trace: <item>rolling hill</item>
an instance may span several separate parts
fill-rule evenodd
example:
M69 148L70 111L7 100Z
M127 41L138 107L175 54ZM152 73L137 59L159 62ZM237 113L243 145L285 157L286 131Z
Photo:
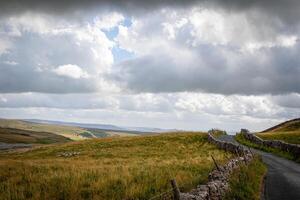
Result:
M63 136L51 133L43 132L31 131L18 129L10 128L0 128L0 141L4 143L15 143L36 144L46 144L59 143L68 142L72 140Z
M294 131L300 131L300 118L296 118L296 119L289 120L272 127L265 130L260 133L271 132L277 132Z
M60 121L45 120L35 119L26 119L22 121L24 121L38 123L45 124L62 125L78 127L90 129L97 129L109 131L124 132L134 133L141 134L145 134L163 132L173 132L178 130L172 129L165 129L146 127L125 127L108 124L103 124L83 123L68 122Z
M4 132L6 131L6 137L8 137L7 135L13 132L18 133L24 131L24 134L37 135L38 133L43 135L48 134L53 134L61 136L65 138L68 138L72 140L81 140L91 138L99 138L111 136L135 136L138 132L134 132L119 130L103 129L95 128L94 126L86 127L80 127L78 124L77 126L70 124L65 124L59 123L55 124L55 122L52 123L48 122L48 123L44 122L20 120L10 119L0 119L0 129ZM20 134L13 134L17 137L20 138ZM0 137L0 142L5 142L6 140L1 141ZM25 140L30 138L23 138ZM12 134L10 138L12 139ZM18 141L18 139L15 140Z
M261 132L256 134L258 136L262 138L262 139L271 140L279 140L284 141L288 143L296 144L300 144L300 118L295 119L289 120L272 127L265 130Z

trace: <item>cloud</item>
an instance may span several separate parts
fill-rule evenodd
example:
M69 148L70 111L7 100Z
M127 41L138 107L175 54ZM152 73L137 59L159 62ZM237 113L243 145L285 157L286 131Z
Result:
M296 108L299 109L300 107L300 94L294 93L293 93L289 95L283 95L275 96L273 99L274 102L279 105L283 107L294 109Z
M208 129L214 127L233 129L243 127L257 129L263 129L286 119L299 116L300 73L299 44L300 30L300 1L288 0L271 1L205 0L178 1L164 0L143 1L135 0L120 1L116 0L89 1L85 2L77 0L43 1L32 0L26 1L13 0L0 2L0 117L31 118L33 115L48 119L71 120L85 122L111 123L129 126L151 126L192 129Z
M113 13L106 14L100 17L96 17L94 20L95 26L96 26L101 29L106 30L108 30L114 27L118 24L119 24L126 19L124 17L122 14L115 12L111 12Z
M68 23L63 20L59 20L48 15L26 14L24 16L14 17L7 21L0 21L0 31L9 45L0 42L0 46L5 45L0 56L0 92L6 93L23 92L65 93L82 93L102 91L107 90L114 91L116 88L103 78L103 74L108 73L114 61L112 50L114 44L99 27L97 23L91 22L83 24L78 22ZM115 26L121 21L117 20Z
M247 21L244 14L231 14L202 9L195 9L191 11L176 11L170 10L153 13L133 21L132 26L120 28L120 32L116 39L121 48L135 53L136 57L117 64L112 68L116 71L110 75L125 88L135 92L152 92L156 93L165 92L183 92L183 91L227 94L274 94L299 93L300 60L296 53L300 50L297 31L290 35L285 32L274 30L269 30L271 37L262 37L251 23Z
M147 126L199 130L207 130L213 127L224 128L231 130L237 130L243 127L259 130L275 124L286 119L293 118L300 114L300 107L287 109L276 103L276 97L266 95L260 96L247 96L233 95L229 96L198 93L186 93L150 94L152 93L131 95L125 94L110 95L112 94L103 95L103 93L93 94L44 94L38 93L0 94L0 117L31 118L33 116L48 119L85 122L110 123L128 126ZM290 99L289 94L283 98Z
M64 65L58 66L56 69L52 70L57 74L61 76L65 76L70 77L75 79L84 78L88 78L89 75L78 66L77 65L67 64L68 65Z
M176 9L193 7L194 6L206 7L225 10L229 12L255 12L263 13L267 18L277 20L283 21L286 23L293 24L298 23L300 3L299 1L291 0L279 0L275 1L271 0L266 0L262 1L258 0L213 0L209 1L203 0L189 0L185 1L177 0L146 0L142 1L138 0L128 0L124 1L114 0L93 0L86 2L78 0L54 0L50 1L28 0L26 2L19 0L12 0L8 1L0 1L0 12L2 16L8 16L21 14L29 12L44 13L56 15L66 16L73 13L73 17L79 15L83 16L83 13L96 13L100 10L116 10L133 14L143 14L146 12L150 12L156 9L165 8L176 8Z

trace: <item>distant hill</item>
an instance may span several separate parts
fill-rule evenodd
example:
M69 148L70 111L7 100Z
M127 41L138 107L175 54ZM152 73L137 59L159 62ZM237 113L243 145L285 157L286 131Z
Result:
M41 132L45 132L63 136L69 138L73 140L80 140L85 138L85 137L80 135L87 131L86 130L78 127L67 126L46 124L34 123L20 120L4 119L0 119L0 128L17 129L26 131Z
M90 138L100 138L112 136L132 136L171 131L172 130L165 130L156 128L138 127L121 127L113 125L105 124L91 124L68 122L33 119L20 120L14 119L0 119L0 133L2 130L2 138L0 135L0 142L15 143L19 142L26 143L38 143L42 141L42 143L47 143L46 138L49 138L48 143L58 142L64 138L75 140L80 140ZM54 137L53 134L56 136L62 136L60 137ZM37 136L40 134L39 138Z
M44 144L61 143L70 141L72 140L68 138L63 136L51 133L44 132L40 132L25 130L9 128L0 128L0 142L9 143L15 143L36 144Z
M134 132L138 134L149 133L167 132L172 131L177 131L174 129L163 129L147 127L123 127L114 125L106 124L98 124L92 123L94 124L86 123L77 123L71 122L55 121L49 120L31 119L26 119L22 121L46 124L63 125L79 127L83 128L94 129L106 130L113 131L130 132Z
M271 140L279 140L287 142L287 143L298 144L300 145L300 118L296 118L298 119L287 120L289 121L284 122L272 127L265 130L261 132L256 134L258 136L262 138L262 139Z
M55 121L49 120L31 119L24 119L26 120L21 120L23 121L37 123L44 124L61 125L70 126L86 128L100 129L105 130L126 131L126 129L114 125L102 124L91 124L79 123L69 122Z
M295 131L300 131L300 118L296 118L296 119L289 120L272 127L265 130L260 133L269 132L278 132Z

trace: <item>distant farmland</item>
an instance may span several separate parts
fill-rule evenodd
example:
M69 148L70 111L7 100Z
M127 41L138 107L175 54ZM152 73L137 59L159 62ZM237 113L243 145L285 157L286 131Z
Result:
M21 130L29 132L36 132L34 133L40 132L59 135L72 140L81 140L89 138L99 138L113 136L132 136L137 135L138 132L120 131L108 130L104 130L92 128L84 128L76 126L61 125L51 124L38 123L19 120L0 119L0 128L9 129ZM0 142L4 142L6 141L1 141L0 137Z

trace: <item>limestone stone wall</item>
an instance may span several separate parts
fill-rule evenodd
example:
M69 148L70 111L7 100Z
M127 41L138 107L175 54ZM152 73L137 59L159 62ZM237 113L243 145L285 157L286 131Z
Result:
M221 200L229 189L229 185L228 181L230 176L232 172L236 169L242 164L247 164L254 158L250 151L242 147L229 142L224 142L214 138L209 132L208 137L208 141L216 145L220 148L238 155L236 158L232 159L227 163L223 166L219 166L220 169L213 170L209 175L209 179L208 183L203 185L199 185L194 189L187 193L180 193L180 199L183 200Z
M251 133L247 130L242 128L241 133L245 138L254 143L263 146L270 147L278 149L291 153L296 159L300 158L300 145L290 144L282 141L276 140L264 140Z

